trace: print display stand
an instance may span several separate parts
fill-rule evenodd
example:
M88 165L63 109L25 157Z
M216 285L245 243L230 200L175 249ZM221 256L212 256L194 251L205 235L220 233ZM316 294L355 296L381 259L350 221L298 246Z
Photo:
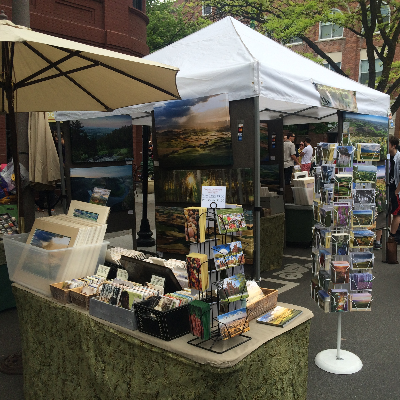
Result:
M335 374L352 374L357 372L361 370L363 365L361 359L356 355L350 352L345 350L341 350L341 321L342 313L338 312L338 317L337 342L337 349L329 349L322 351L316 355L315 359L315 363L318 367L327 372Z

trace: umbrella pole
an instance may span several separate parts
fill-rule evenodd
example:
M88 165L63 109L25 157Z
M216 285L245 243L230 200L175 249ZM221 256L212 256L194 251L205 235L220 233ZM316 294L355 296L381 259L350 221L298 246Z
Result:
M58 145L58 149L60 168L61 187L62 195L62 202L63 210L64 214L67 214L66 201L66 190L65 185L64 166L64 162L62 148L62 142L60 126L60 121L56 122L57 129Z

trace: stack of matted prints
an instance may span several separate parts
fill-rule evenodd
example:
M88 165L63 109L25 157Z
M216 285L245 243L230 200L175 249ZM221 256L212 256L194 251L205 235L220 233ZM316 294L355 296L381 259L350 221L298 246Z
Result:
M86 276L88 271L85 270L94 263L91 261L97 261L99 245L103 243L104 238L107 227L106 222L109 214L110 208L105 206L96 205L73 200L71 204L67 215L64 214L36 219L27 240L27 244L47 250L60 250L74 247L80 247L87 246L87 251L76 253L75 257L73 252L68 260L68 269L73 268L76 272L76 276Z

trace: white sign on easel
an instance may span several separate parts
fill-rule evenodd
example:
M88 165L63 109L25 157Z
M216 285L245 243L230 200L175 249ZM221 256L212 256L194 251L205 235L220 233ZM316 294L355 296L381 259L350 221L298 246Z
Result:
M226 196L226 186L202 186L201 207L212 208L225 208Z

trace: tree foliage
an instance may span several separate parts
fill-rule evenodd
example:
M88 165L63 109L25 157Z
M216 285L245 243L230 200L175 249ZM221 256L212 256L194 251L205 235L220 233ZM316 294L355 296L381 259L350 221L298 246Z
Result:
M149 19L149 23L147 27L147 43L149 47L150 53L169 45L189 35L210 24L211 22L201 16L201 13L194 8L189 7L184 3L178 6L174 0L146 0L146 13Z
M347 75L322 49L312 36L313 28L320 22L339 24L364 40L369 66L368 86L377 90L391 95L393 102L391 109L393 114L400 106L400 98L398 93L400 88L400 62L395 61L396 48L399 42L400 28L399 20L400 4L399 0L376 0L347 2L340 0L282 0L278 1L262 0L203 0L203 4L214 7L210 19L217 20L229 15L238 19L271 38L283 44L288 43L293 37L299 37L306 43L313 53L325 60L331 66L333 70L347 77ZM381 75L378 79L375 68L375 58L381 59L383 69ZM390 7L390 20L382 10L386 5ZM200 0L187 0L193 4L199 4ZM337 9L342 12L333 13L331 9Z

